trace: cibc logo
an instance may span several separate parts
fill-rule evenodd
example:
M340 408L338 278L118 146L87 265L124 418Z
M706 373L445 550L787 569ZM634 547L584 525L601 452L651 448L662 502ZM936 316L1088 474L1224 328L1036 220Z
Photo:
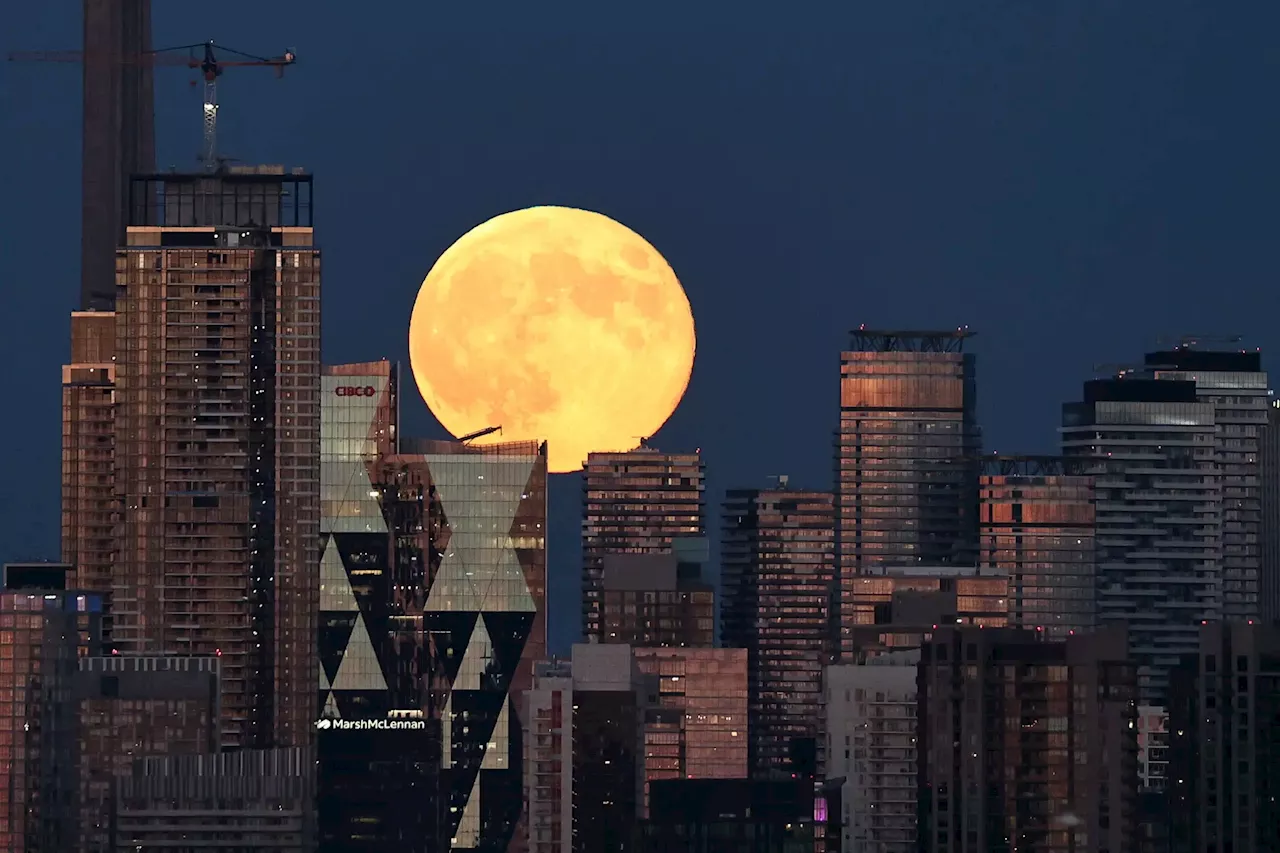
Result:
M376 393L374 386L340 386L336 388L336 396L343 397L373 397Z

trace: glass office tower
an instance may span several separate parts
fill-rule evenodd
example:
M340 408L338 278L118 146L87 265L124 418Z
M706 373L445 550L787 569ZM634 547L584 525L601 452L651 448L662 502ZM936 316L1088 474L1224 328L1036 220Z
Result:
M835 538L838 593L838 655L849 658L853 653L851 633L854 579L861 573L878 566L974 564L977 548L977 455L981 447L976 414L975 357L962 351L970 331L879 331L862 328L853 331L849 350L841 353L840 412L836 441Z

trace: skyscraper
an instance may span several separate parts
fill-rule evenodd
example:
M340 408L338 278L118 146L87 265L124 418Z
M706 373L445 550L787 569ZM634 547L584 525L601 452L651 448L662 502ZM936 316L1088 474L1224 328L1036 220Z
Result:
M605 850L622 852L631 850L643 798L644 764L643 719L649 704L656 701L656 679L641 675L630 648L622 644L574 644L571 661L540 664L533 689L526 693L528 736L525 740L525 799L530 813L528 835L530 853L586 853Z
M1009 626L1042 630L1049 638L1060 639L1075 631L1090 630L1095 624L1094 480L1086 474L1087 460L1052 457L993 456L985 458L980 483L980 565L983 571L1008 576Z
M521 795L524 726L522 696L532 682L533 662L545 658L546 508L546 444L519 442L480 446L403 438L398 431L399 366L384 361L328 367L322 380L322 549L320 557L320 694L313 707L320 716L320 793L327 806L319 827L326 843L337 848L357 834L397 848L430 850L435 837L457 849L505 849L510 842L523 843Z
M1268 851L1280 849L1280 807L1274 790L1280 774L1280 742L1275 723L1280 716L1280 627L1235 621L1202 626L1199 652L1186 657L1174 676L1170 716L1170 758L1169 789L1176 850L1201 851L1209 850Z
M71 363L62 368L62 487L61 520L62 559L73 568L72 588L110 593L112 568L115 558L115 464L114 403L116 316L112 311L73 312L71 319Z
M873 850L877 853L914 853L917 849L917 793L916 776L919 743L917 723L917 667L920 655L918 650L887 653L856 664L832 665L826 669L825 696L826 778L843 779L841 851Z
M392 622L395 637L387 671L395 673L398 689L411 687L420 706L441 721L447 830L453 849L501 849L524 843L522 784L523 694L532 684L534 662L546 657L546 443L516 442L477 446L459 443L401 439L399 453L382 460L374 483L395 536Z
M648 783L661 779L743 779L748 777L748 711L747 654L745 649L680 648L636 648L632 650L640 672L658 679L658 705L646 711L644 726L645 748L646 814Z
M861 328L853 332L849 351L841 352L840 417L836 438L835 540L839 611L838 653L843 657L853 653L850 637L854 578L871 567L945 564L974 565L977 542L977 471L975 458L980 449L980 431L976 418L975 359L962 351L969 331L875 331Z
M602 619L605 557L611 554L672 554L674 538L704 536L704 467L698 454L669 454L644 446L624 453L592 453L586 461L583 475L584 501L582 535L584 632L587 642L600 642L605 639Z
M311 227L310 176L276 167L243 167L222 174L143 176L131 181L128 245L119 250L115 313L114 460L115 559L111 570L112 646L122 653L200 655L220 657L223 746L305 745L311 741L314 714L319 510L320 334L319 254Z
M724 646L748 649L751 770L756 775L790 774L793 745L798 740L818 741L822 731L822 672L830 654L829 603L833 566L833 502L832 493L789 489L784 479L776 489L729 489L723 508L721 560L724 596L721 631Z
M115 302L115 251L124 242L129 184L133 176L155 172L154 93L152 69L143 59L151 47L151 0L83 0L82 240L80 308L87 310L110 310Z
M1194 382L1197 399L1213 406L1222 493L1222 615L1228 619L1254 619L1259 617L1259 582L1262 560L1262 490L1260 457L1271 401L1267 374L1262 369L1260 353L1198 350L1189 343L1171 350L1147 353L1144 361L1154 378Z
M1221 474L1217 462L1215 404L1198 399L1195 382L1123 377L1086 382L1082 402L1064 405L1062 439L1064 455L1092 457L1096 492L1097 620L1128 622L1131 653L1139 665L1139 697L1144 704L1165 706L1169 672L1186 655L1198 650L1200 623L1221 619L1222 523Z
M1259 451L1260 463L1262 521L1261 541L1262 555L1259 580L1260 598L1260 616L1267 621L1280 622L1280 400L1272 400L1268 409L1268 420Z
M1015 629L941 628L922 649L917 686L918 750L919 850L955 853L983 853L994 850L1063 851L1126 851L1135 849L1137 821L1137 767L1135 675L1121 627L1113 627L1057 642L1039 640L1036 632Z

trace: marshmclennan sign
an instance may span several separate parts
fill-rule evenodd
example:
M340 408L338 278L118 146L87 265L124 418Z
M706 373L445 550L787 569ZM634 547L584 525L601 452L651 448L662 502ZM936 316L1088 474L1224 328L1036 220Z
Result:
M316 728L322 730L342 730L346 731L363 730L422 730L426 728L425 720L365 720L321 719L316 722Z

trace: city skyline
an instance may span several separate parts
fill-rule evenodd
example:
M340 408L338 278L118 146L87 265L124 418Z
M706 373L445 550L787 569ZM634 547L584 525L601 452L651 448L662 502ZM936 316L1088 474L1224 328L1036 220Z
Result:
M370 21L232 0L215 21L171 5L154 10L153 43L160 47L211 38L251 50L299 49L299 66L282 80L230 72L222 83L225 151L246 161L302 164L322 178L327 281L322 361L408 360L398 327L429 264L459 233L501 211L538 203L574 204L615 216L662 248L685 285L699 323L699 356L685 401L654 442L667 450L704 448L711 496L785 472L798 485L823 489L830 475L831 352L857 323L932 328L972 323L981 371L978 416L990 451L1054 453L1060 406L1098 363L1134 359L1162 335L1207 331L1239 334L1269 355L1280 343L1265 314L1195 296L1206 281L1223 281L1250 295L1270 269L1258 183L1280 134L1276 118L1241 106L1259 101L1269 49L1260 36L1280 10L1252 2L1206 24L1200 9L1166 10L1158 43L1137 8L1114 11L1105 23L1034 7L976 29L940 7L841 9L821 28L797 19L777 45L779 65L760 64L767 24L752 7L738 10L743 39L722 39L715 9L685 10L670 31L624 37L602 52L569 13L499 3L493 14L471 8L404 10L402 31L450 33L422 62L385 48L385 31ZM8 146L31 150L0 165L11 193L38 201L0 212L6 238L0 277L12 287L0 357L32 368L14 373L11 390L34 414L10 421L4 434L25 451L5 459L6 496L3 556L18 559L57 554L57 443L50 427L57 402L47 372L68 361L64 314L76 306L80 68L5 63L1 127ZM199 106L183 71L156 73L157 167L193 165L200 141ZM576 606L577 481L551 478L551 607L562 614ZM61 2L23 6L0 38L4 51L77 47L82 37L73 7ZM404 396L408 432L443 437L415 395ZM1204 135L1204 127L1232 127L1236 145ZM771 388L769 405L757 405L760 383ZM425 73L435 83L424 90L410 82ZM570 636L552 633L562 651Z
M31 492L5 506L10 549L41 540L41 440L60 449L60 545L0 571L0 834L14 851L221 844L322 853L371 849L587 853L976 851L1171 853L1280 844L1271 788L1280 773L1280 548L1280 407L1261 351L1277 342L1265 299L1206 281L1268 279L1266 206L1240 221L1269 149L1225 128L1229 98L1208 82L1223 63L1272 71L1256 27L1176 8L1157 42L1123 35L1142 18L1028 10L971 23L949 8L841 11L857 36L810 24L741 55L719 19L691 14L641 44L631 19L601 52L599 27L557 29L558 11L468 34L455 10L430 19L446 44L420 71L456 49L450 84L420 87L421 107L377 112L392 83L368 76L359 20L340 55L325 15L264 13L229 42L287 38L302 50L228 65L304 64L317 82L269 90L236 74L219 99L208 31L202 65L155 61L174 31L205 23L143 0L81 0L83 51L12 51L8 59L82 65L81 169L38 170L43 150L28 152L0 231L16 237L12 315L30 321L4 343L16 394L61 338L60 419L15 404L11 482ZM30 96L55 68L7 65L0 98ZM46 96L15 111L37 123L0 136L35 145L58 107ZM76 242L67 178L80 179L79 288L59 288ZM193 135L203 114L201 154L164 169L168 134ZM590 236L582 218L627 223L628 245ZM537 208L540 227L501 233L492 223ZM664 369L682 390L665 424L621 417L669 413ZM162 64L196 73L181 102ZM477 233L487 238L455 270L446 260ZM644 277L672 283L663 313ZM395 146L415 127L414 167ZM551 234L548 210L579 223ZM900 63L932 40L924 66ZM1234 160L1208 148L1235 137Z

